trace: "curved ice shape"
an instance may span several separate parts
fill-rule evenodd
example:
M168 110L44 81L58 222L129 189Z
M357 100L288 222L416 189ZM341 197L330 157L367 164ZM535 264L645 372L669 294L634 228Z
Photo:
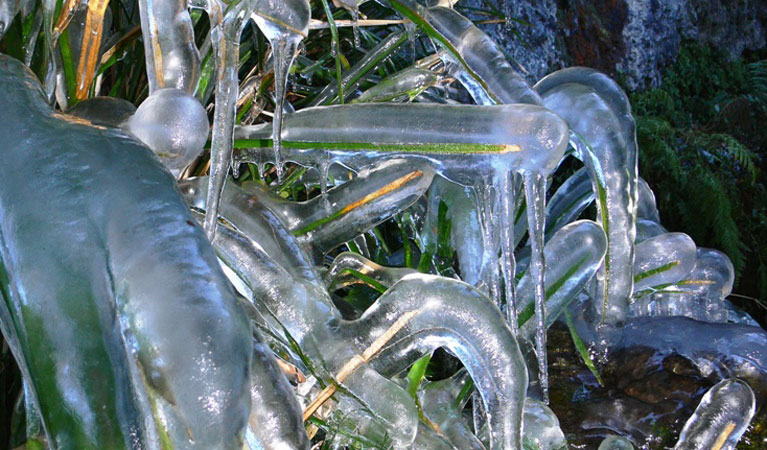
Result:
M637 187L638 191L637 219L644 219L660 223L660 219L658 210L656 204L655 196L648 183L642 178L638 176L638 183Z
M527 374L525 365L515 339L497 308L483 295L467 284L453 280L425 274L411 274L402 279L384 294L356 321L339 323L342 334L360 343L371 341L385 331L385 326L406 315L413 315L402 330L393 336L389 345L378 357L370 362L370 366L384 374L400 372L421 356L439 347L445 347L460 359L474 380L487 410L493 448L519 448L521 444L522 401L527 387Z
M636 258L634 264L634 273L635 289L638 294L647 288L662 287L673 284L683 279L694 267L696 260L696 246L692 239L684 233L667 233L644 240L636 246Z
M202 106L194 96L176 88L157 89L141 103L135 113L127 123L128 130L154 151L172 174L176 177L195 159L202 150L208 137L209 129L207 114Z
M734 266L727 255L715 249L702 248L698 248L694 267L685 278L685 283L676 287L693 295L713 300L718 300L726 298L732 291L734 283L735 273Z
M384 419L400 442L415 439L417 414L406 391L377 374L392 375L402 370L425 353L443 345L458 356L472 375L490 414L493 440L498 447L519 446L523 398L527 383L526 369L515 340L496 307L484 296L466 284L453 280L418 274L407 275L388 290L356 321L344 321L334 308L327 292L316 284L293 276L253 240L223 227L213 240L220 257L246 282L259 306L278 322L313 360L322 363L317 367L327 378L341 372L345 364L358 358L383 332L390 332L389 343L378 356L341 381L345 388ZM248 222L249 231L260 236L272 234L290 242L284 223L278 220L267 221L259 219ZM245 233L245 219L233 214L227 221ZM260 215L275 215L263 210ZM262 227L260 231L249 227Z
M555 168L564 154L568 140L568 127L557 115L539 106L525 105L478 106L474 105L382 104L358 104L308 108L286 116L283 133L285 159L306 166L314 166L321 162L337 162L356 170L366 167L385 158L422 158L433 162L437 173L464 186L474 186L480 177L503 171L547 173ZM234 158L238 162L262 162L268 157L264 150L271 145L269 129L264 125L237 127L236 134L239 148Z
M642 219L638 219L636 225L636 232L635 245L648 239L662 234L668 233L668 230L658 223L650 220Z
M437 247L437 233L439 204L442 200L447 206L447 217L451 222L450 233L451 245L455 249L458 260L461 280L476 287L482 279L482 260L483 246L481 225L477 210L475 193L469 188L455 184L441 177L436 177L428 191L429 203L422 236L424 248Z
M247 393L252 333L208 242L180 197L174 181L149 150L120 130L90 126L71 116L52 112L32 73L16 60L0 55L0 74L5 92L0 101L1 126L5 144L0 191L0 238L4 284L0 309L0 323L41 411L49 442L61 448L121 448L152 447L162 434L175 446L187 448L239 448L250 407ZM38 175L31 186L29 172L32 166ZM122 176L114 177L116 167Z
M416 8L419 14L455 48L466 63L486 85L482 86L475 77L468 74L458 63L455 75L472 95L478 104L502 103L506 104L517 103L542 104L541 98L508 62L496 43L486 34L474 25L472 21L452 9L439 6L428 8L410 6ZM446 53L448 60L453 58Z
M189 13L187 0L139 0L139 7L150 95L159 89L174 88L193 95L199 81L201 73L200 55L195 43L193 24Z
M634 450L633 444L627 439L625 437L612 435L605 438L601 443L598 450Z
M631 314L635 316L643 315L658 316L680 315L703 321L714 322L726 322L731 319L736 322L742 321L738 314L724 298L731 293L734 280L734 269L728 257L719 251L708 249L698 249L693 267L681 280L659 292L636 300L631 304Z
M363 278L370 279L379 284L383 288L388 288L405 276L416 272L414 269L390 267L385 267L377 264L357 254L349 252L344 252L337 256L328 270L325 276L325 282L329 290L333 291L353 284L364 283Z
M257 198L256 202L278 212L290 232L304 249L317 260L321 260L324 253L354 238L377 225L394 214L412 205L428 188L435 173L428 161L407 162L401 159L383 160L373 167L361 170L358 175L340 188L332 189L324 197L320 196L305 202L288 202L256 187L258 192L248 192L238 186L226 187L222 196L231 204L221 206L224 209L240 208L237 214L247 216L250 207L248 197ZM204 210L207 187L202 186L203 178L192 180L184 180L180 184L189 202ZM274 239L264 235L265 242L270 242ZM270 245L255 239L264 246ZM223 213L227 218L231 213Z
M273 450L286 449L310 449L310 442L305 430L302 418L302 412L293 388L285 377L277 364L270 348L257 340L254 344L253 359L251 363L251 414L249 420L249 431L253 433L257 439L260 446L250 450L265 449Z
M595 223L586 219L568 224L557 232L545 246L544 251L547 264L547 277L545 283L547 313L545 323L546 329L552 324L561 312L595 274L604 259L607 244L604 231ZM535 320L530 320L533 314L533 282L529 273L525 273L517 287L517 317L519 324L519 335L532 341L536 330Z
M529 397L525 398L523 434L523 439L526 448L530 447L542 450L560 450L567 449L567 442L563 432L560 427L559 421L553 411L542 402Z
M756 401L753 392L746 382L736 379L725 379L711 388L704 396L694 413L686 423L674 448L676 450L710 449L715 450L734 449L741 436L746 430L755 412Z
M561 228L577 219L590 203L594 201L594 195L588 171L582 168L577 171L566 180L559 188L550 199L547 206L546 219L546 241Z
M459 396L470 380L468 373L463 369L448 379L427 383L418 393L418 397L425 416L438 427L441 431L456 448L470 450L485 450L484 446L471 430L461 411L471 397L467 394L459 403Z
M571 68L556 72L540 80L535 87L544 99L545 106L561 115L581 138L583 142L576 142L579 155L591 174L593 190L597 195L598 214L608 236L608 251L605 262L605 275L604 288L600 291L603 322L618 323L625 319L629 299L633 291L632 269L634 254L637 190L637 157L635 127L627 97L613 80L594 70L582 68Z

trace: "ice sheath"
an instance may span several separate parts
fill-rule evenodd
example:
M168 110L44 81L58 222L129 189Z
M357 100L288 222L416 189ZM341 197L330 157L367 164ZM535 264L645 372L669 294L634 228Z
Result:
M159 448L161 444L181 448L240 448L250 409L249 380L254 336L201 228L196 225L172 178L148 149L120 130L93 126L89 123L51 110L33 74L16 60L0 55L0 77L4 91L0 99L0 131L4 140L0 170L0 324L40 410L51 448Z

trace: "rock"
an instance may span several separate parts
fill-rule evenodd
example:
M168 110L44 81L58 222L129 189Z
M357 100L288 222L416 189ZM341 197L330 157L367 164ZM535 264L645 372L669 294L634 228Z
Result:
M675 60L683 41L693 39L726 52L734 59L747 50L757 50L767 46L767 11L762 0L739 0L733 3L722 0L520 0L509 5L511 17L525 23L513 22L509 30L502 24L480 25L503 49L509 57L517 62L522 73L532 82L555 70L572 65L582 65L595 68L620 79L631 89L660 85L662 69ZM458 5L485 9L482 0L464 0Z

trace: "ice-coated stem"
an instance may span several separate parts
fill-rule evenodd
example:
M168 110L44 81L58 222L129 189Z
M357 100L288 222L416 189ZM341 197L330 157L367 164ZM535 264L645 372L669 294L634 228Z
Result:
M371 367L384 374L393 374L402 370L421 356L443 346L459 358L467 369L479 391L487 410L491 434L491 448L521 448L521 426L523 405L527 382L527 371L516 341L499 310L481 293L465 283L432 275L412 274L403 278L382 296L358 320L339 324L343 335L355 340L362 347L379 335L398 317L415 311L414 316L401 331L396 334L378 357L370 362Z
M626 95L615 82L599 72L584 68L571 68L556 72L539 81L535 87L544 99L544 105L564 118L574 132L573 143L577 150L576 154L584 163L591 175L593 190L596 194L598 215L608 237L608 253L605 260L602 288L599 293L603 323L617 324L625 320L629 299L633 291L633 267L637 198L637 153L634 121Z
M333 291L343 287L361 283L373 285L375 289L384 291L390 287L405 276L417 272L413 269L393 267L385 267L375 263L362 256L355 253L347 252L343 252L336 257L325 275L325 283L328 287L328 290Z
M755 412L756 403L754 393L747 383L738 379L730 378L719 382L706 393L693 414L685 424L674 450L710 449L715 450L731 450L735 448L740 438L747 428Z
M545 280L544 232L545 228L545 206L546 176L540 173L526 173L524 177L525 190L527 205L528 228L530 237L531 251L531 260L528 270L533 278L536 320L536 350L539 368L539 379L544 403L548 403L548 379L546 341L546 313L544 284Z
M567 145L568 132L566 124L555 114L535 105L504 105L494 106L373 103L308 108L286 116L283 131L283 151L285 159L306 166L315 166L318 161L331 161L340 163L354 170L360 170L384 159L399 158L417 158L432 161L437 173L464 186L475 186L479 178L500 170L519 172L526 170L550 173L562 158ZM236 134L237 160L260 163L265 156L265 149L271 148L271 129L264 125L237 127Z
M545 283L546 309L545 326L548 328L562 311L576 296L594 275L603 261L606 249L606 239L604 231L594 221L580 220L569 224L557 231L545 245L544 252L547 266ZM517 286L517 317L520 325L518 335L532 341L535 337L537 328L537 320L532 320L535 313L535 285L531 272L527 271L522 277Z
M139 0L139 6L149 89L150 94L159 89L173 87L193 94L198 84L201 73L201 65L200 56L194 40L194 31L186 0Z

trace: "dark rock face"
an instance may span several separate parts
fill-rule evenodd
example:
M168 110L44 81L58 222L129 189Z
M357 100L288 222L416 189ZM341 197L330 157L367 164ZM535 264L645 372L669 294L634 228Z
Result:
M767 4L763 0L520 0L499 0L498 4L509 1L510 16L530 24L514 23L509 31L503 24L483 25L483 29L491 35L511 58L515 59L530 81L535 81L554 70L573 65L581 65L595 68L615 77L620 77L631 89L658 85L663 67L674 61L684 40L688 39L711 45L730 54L734 58L740 56L744 51L764 48L767 44ZM482 0L467 0L460 5L483 8Z

